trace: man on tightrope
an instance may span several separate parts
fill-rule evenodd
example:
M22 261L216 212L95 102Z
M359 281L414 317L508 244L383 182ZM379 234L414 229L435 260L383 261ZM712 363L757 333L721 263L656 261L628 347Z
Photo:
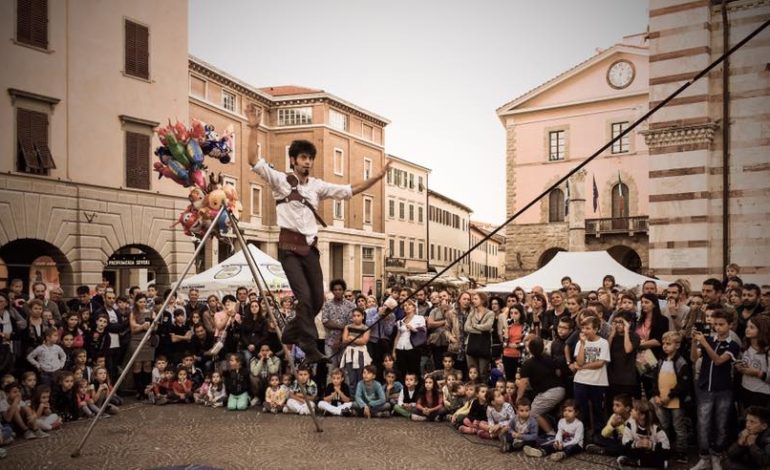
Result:
M270 186L276 203L277 223L280 227L278 256L297 302L295 319L287 324L280 339L283 344L297 344L305 354L305 363L323 362L328 358L316 347L317 331L314 321L324 302L323 278L317 246L318 223L326 226L317 211L320 201L328 198L340 200L348 199L372 186L385 176L389 166L388 162L381 172L368 179L352 185L333 184L310 176L315 161L316 149L313 143L305 140L294 140L289 147L290 164L293 172L287 173L275 170L262 158L258 157L258 129L261 119L261 111L253 103L247 107L246 114L251 129L248 148L248 158L254 172L261 176Z

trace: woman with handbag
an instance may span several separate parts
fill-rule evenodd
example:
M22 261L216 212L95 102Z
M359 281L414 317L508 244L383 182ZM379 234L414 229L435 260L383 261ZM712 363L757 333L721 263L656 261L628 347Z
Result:
M450 342L457 343L457 339L453 332L455 331L457 321L454 311L449 303L448 294L443 298L439 295L439 299L437 304L432 309L427 319L427 327L429 332L428 341L434 364L434 370L440 370L443 366L443 356L447 352Z
M637 353L637 367L643 389L647 397L652 396L652 370L662 355L662 335L668 331L669 324L667 319L662 315L657 297L653 294L643 294L640 300L640 306L641 314L634 330L641 340Z
M398 332L394 341L393 354L396 360L396 368L404 374L413 373L419 377L420 371L420 359L421 357L420 348L426 344L427 340L427 333L425 317L416 314L417 311L415 301L409 298L403 305L405 316L395 324Z
M482 292L474 292L471 297L471 301L472 305L470 314L467 318L464 326L464 330L467 335L466 346L466 358L468 368L475 367L477 368L483 380L486 381L491 357L492 329L493 329L495 317L493 312L485 307L487 300L486 294Z

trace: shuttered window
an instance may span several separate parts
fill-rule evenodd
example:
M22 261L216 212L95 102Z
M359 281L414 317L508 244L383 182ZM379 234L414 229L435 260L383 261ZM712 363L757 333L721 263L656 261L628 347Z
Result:
M18 145L17 158L17 171L38 174L48 174L48 170L56 168L53 158L48 145L48 115L44 113L21 108L17 108L17 141Z
M125 20L125 73L137 77L145 79L149 79L149 29L145 26L136 23L129 20Z
M130 188L150 190L150 136L143 134L132 132L126 132L126 186Z
M48 0L17 0L17 18L16 39L18 42L45 49L48 48Z

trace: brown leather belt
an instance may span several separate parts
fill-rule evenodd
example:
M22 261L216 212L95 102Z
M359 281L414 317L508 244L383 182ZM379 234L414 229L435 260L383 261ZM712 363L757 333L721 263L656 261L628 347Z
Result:
M305 256L309 254L311 248L317 246L317 237L315 237L312 244L308 245L306 236L298 232L283 228L280 228L279 236L278 247L281 250L291 251L298 255Z

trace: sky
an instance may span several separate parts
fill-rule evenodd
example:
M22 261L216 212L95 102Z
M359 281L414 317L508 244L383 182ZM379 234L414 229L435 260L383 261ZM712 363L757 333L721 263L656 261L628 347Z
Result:
M385 131L385 151L430 168L429 187L474 209L473 220L499 224L505 220L505 133L495 109L595 54L597 48L606 49L628 35L646 31L648 2L644 0L484 0L468 1L446 0L285 0L280 2L257 0L190 0L189 48L192 54L258 88L289 84L321 89L391 120Z

